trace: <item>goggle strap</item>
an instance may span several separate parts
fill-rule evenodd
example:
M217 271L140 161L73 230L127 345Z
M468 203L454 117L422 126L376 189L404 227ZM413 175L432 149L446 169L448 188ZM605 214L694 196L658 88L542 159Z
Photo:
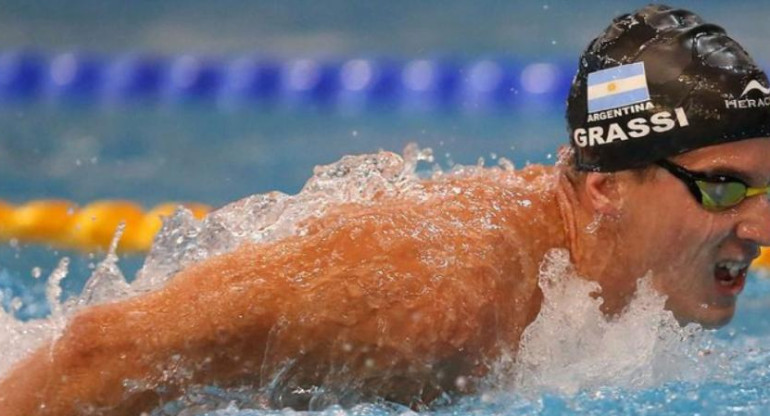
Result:
M768 187L757 188L753 188L751 187L747 188L746 195L748 197L749 197L762 194L770 194L770 186L766 186Z

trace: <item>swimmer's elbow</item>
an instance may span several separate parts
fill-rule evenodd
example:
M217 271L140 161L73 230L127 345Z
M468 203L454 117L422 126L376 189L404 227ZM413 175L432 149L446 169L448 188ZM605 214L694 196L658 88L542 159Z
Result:
M90 383L85 382L84 377L88 370L93 371L93 358L97 355L94 347L98 345L88 333L94 326L82 319L72 321L60 338L43 346L14 366L8 374L0 382L0 414L7 415L62 414L74 414L74 409L70 406L77 401L85 402L90 397L85 397L84 391L93 389L85 386ZM76 386L80 387L77 395L69 390Z
M120 325L120 320L112 304L87 309L73 317L59 338L40 348L13 368L11 372L0 383L0 414L9 415L53 414L60 415L77 414L76 405L86 403L113 408L126 399L122 381L128 379L137 379L152 373L138 352L138 345L131 333L127 332L125 327Z

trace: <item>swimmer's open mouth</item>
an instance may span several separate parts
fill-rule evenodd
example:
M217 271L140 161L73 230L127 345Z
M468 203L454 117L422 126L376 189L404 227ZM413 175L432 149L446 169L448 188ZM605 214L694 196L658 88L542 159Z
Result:
M747 262L729 260L727 261L721 261L716 264L714 274L717 285L717 290L721 293L729 295L738 295L743 289L749 265Z

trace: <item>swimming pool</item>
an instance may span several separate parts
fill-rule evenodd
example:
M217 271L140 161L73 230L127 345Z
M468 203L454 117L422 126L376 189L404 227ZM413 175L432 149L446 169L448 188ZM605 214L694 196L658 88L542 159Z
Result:
M561 414L566 413L615 414L764 414L770 406L764 392L770 361L766 344L770 327L765 317L769 308L770 280L755 273L750 279L733 324L718 331L703 331L693 326L681 328L663 307L663 299L642 282L637 296L626 313L609 321L599 312L597 300L588 295L597 288L576 276L570 270L567 253L553 252L544 264L540 282L546 297L540 316L529 328L518 358L504 357L478 393L467 397L446 398L432 409L423 409L419 414ZM346 161L356 174L342 181L321 172L338 172L333 168L317 172L316 183L289 201L276 194L267 198L276 201L265 206L263 198L254 199L259 215L250 217L250 208L208 223L199 223L180 212L160 235L143 272L155 288L182 265L231 248L240 240L269 241L287 234L298 219L323 208L323 192L340 192L335 198L359 199L383 184L376 180L378 171L366 166L372 159L360 158ZM57 299L60 280L69 294L78 294L91 271L109 278L121 276L111 256L62 253L39 247L11 244L3 246L0 256L9 266L0 271L0 283L6 304L28 318L48 315L44 298ZM155 415L203 414L222 415L295 414L293 410L271 410L264 407L263 393L246 388L224 389L208 386L190 390L184 396L153 411ZM73 305L54 302L51 321L41 327L2 318L7 349L2 367L6 367L30 339L61 330L64 316ZM353 414L358 415L413 414L409 409L394 403L364 403L346 409L321 405L309 414ZM119 296L120 285L102 284L97 289L89 283L90 291L83 299L108 300ZM121 263L123 273L130 276L142 262L140 257ZM46 284L40 275L47 276L53 264L58 264ZM61 262L61 255L72 257L72 265ZM323 386L319 386L317 396L325 399ZM355 180L368 177L365 188ZM68 266L70 275L61 280Z
M332 163L344 155L376 152L379 148L399 152L411 141L432 149L443 168L456 163L475 166L481 156L488 167L504 157L521 166L529 162L550 163L557 147L566 141L561 107L523 106L507 112L342 112L326 109L290 108L218 110L206 103L108 108L92 102L58 101L54 99L4 106L0 112L0 199L16 203L55 196L83 204L100 199L130 199L148 208L165 200L198 201L218 206L248 195L276 190L294 194L311 175L315 165ZM443 5L444 18L435 13L436 4L416 5L398 1L389 9L378 6L372 10L338 1L312 15L301 2L290 2L285 11L273 6L224 3L225 13L199 2L197 10L170 2L180 13L164 13L161 6L147 6L115 20L109 6L90 11L87 2L78 2L57 21L45 5L36 10L19 2L3 19L10 32L0 47L28 46L23 35L28 28L41 28L26 40L49 51L67 51L76 46L109 54L138 48L174 55L190 52L239 54L255 48L279 55L304 56L328 46L329 53L354 57L375 52L416 59L434 53L474 60L515 54L528 62L576 57L586 40L619 11L639 6L595 1L596 14L563 2L500 5L490 1L476 7ZM754 275L749 281L734 322L717 332L619 332L617 327L604 328L594 339L606 342L569 345L547 357L571 369L540 368L536 383L520 385L503 371L484 392L451 401L419 414L668 414L768 414L770 405L766 389L770 367L769 280ZM31 245L1 244L0 249L0 287L7 307L16 295L23 301L18 314L27 318L48 315L44 277L49 276L64 255L70 258L69 275L61 282L65 296L77 294L103 256ZM152 414L268 415L296 412L261 408L247 392L205 388L156 410ZM683 6L703 10L708 17L719 16L732 31L740 30L752 52L767 60L766 6L757 1L734 5L689 2ZM413 414L397 404L380 403L313 411L309 413L366 415ZM126 276L132 276L144 261L140 256L125 256L118 263ZM577 330L597 323L581 298L570 298L577 308L586 306L586 318L572 323ZM212 25L205 15L230 15L230 25ZM322 35L312 42L300 42L304 31ZM273 16L275 22L252 23L255 16ZM80 24L95 29L90 35L77 34ZM640 341L665 339L659 348ZM580 27L553 32L554 27L571 27L580 19ZM684 366L665 366L673 356ZM658 324L649 315L637 322ZM336 15L349 17L344 23L334 20ZM626 359L626 366L607 364ZM600 375L583 370L599 367ZM325 30L337 22L339 31ZM284 34L281 25L293 28ZM628 346L627 339L641 342Z

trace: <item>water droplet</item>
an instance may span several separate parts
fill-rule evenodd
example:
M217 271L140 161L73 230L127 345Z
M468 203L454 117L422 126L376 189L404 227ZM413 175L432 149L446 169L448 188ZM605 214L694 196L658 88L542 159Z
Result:
M513 162L508 159L504 157L502 157L498 160L498 164L503 170L508 171L513 171L515 170L515 166Z
M63 257L59 262L57 266L51 274L46 285L46 297L51 309L51 317L55 319L59 319L63 318L63 311L60 299L62 293L62 289L60 283L67 275L70 261L68 257Z
M19 297L15 297L11 300L10 305L11 309L14 313L19 311L23 305L22 301Z
M592 221L585 227L585 231L590 234L592 234L596 232L601 224L602 219L603 221L603 216L600 212L594 216L594 217Z
M455 379L455 385L458 389L462 391L463 390L467 387L468 382L467 378L463 376L460 376Z

